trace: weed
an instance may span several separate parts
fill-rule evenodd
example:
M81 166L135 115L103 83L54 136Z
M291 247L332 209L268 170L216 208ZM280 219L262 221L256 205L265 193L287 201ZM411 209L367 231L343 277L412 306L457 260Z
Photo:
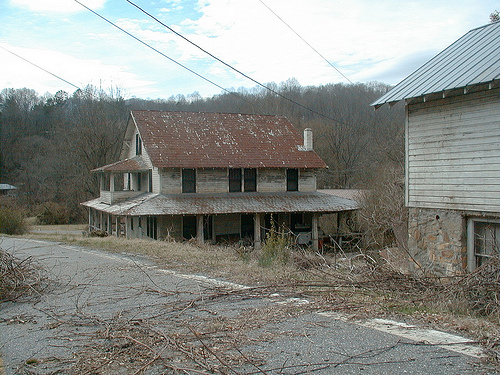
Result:
M268 267L276 263L287 264L290 258L291 250L293 242L289 233L283 228L277 229L273 220L271 228L267 235L262 249L262 253L259 259L259 265L263 267Z

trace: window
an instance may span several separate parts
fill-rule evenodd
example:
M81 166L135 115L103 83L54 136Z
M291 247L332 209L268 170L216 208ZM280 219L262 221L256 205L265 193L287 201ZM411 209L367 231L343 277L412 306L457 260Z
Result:
M135 141L136 151L136 155L141 155L142 153L142 142L141 138L139 134L136 134L136 139L135 137L136 143Z
M229 192L241 192L242 188L242 174L241 169L229 169Z
M195 169L182 169L182 193L196 193L196 173Z
M298 169L287 169L287 191L298 191Z
M257 187L257 176L256 169L253 169L247 168L245 169L244 170L244 191L247 192L255 192Z
M153 181L152 170L149 170L148 173L148 190L149 192L153 192Z
M473 271L476 268L484 264L493 257L498 255L500 251L500 247L499 243L500 237L500 223L498 220L476 219L468 219L467 238L468 260L468 267L469 271Z
M157 238L157 217L153 216L148 216L147 219L147 235L148 237L156 240Z
M142 187L142 177L141 173L137 173L137 191L141 191Z

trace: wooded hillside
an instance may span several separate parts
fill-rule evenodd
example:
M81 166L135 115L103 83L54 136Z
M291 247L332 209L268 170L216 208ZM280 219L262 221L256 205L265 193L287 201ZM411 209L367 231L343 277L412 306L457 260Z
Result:
M391 169L401 170L404 162L404 114L402 106L375 110L369 104L386 92L389 87L381 83L345 85L333 84L316 87L302 87L293 79L279 84L268 84L278 95L258 87L249 90L240 88L233 94L225 93L209 98L202 98L196 93L187 96L179 95L165 99L147 100L134 98L125 100L117 91L100 89L90 86L70 94L63 91L41 95L30 89L3 89L0 95L1 182L17 186L19 202L34 213L45 203L54 202L73 212L73 217L78 218L79 203L99 195L97 180L89 170L118 160L129 110L136 109L223 112L285 115L299 130L309 127L314 131L314 148L330 167L318 177L318 188L366 188L382 170Z

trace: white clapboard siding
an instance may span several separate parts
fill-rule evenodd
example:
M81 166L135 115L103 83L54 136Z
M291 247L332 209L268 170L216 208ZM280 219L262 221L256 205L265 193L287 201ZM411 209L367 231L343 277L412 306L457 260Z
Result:
M223 193L228 192L229 184L228 174L228 170L223 168L217 168L213 169L197 169L197 193Z
M286 191L286 169L274 169L259 169L258 174L257 188L258 192L273 192Z
M500 212L500 110L499 89L491 90L428 102L409 105L406 139L407 179L407 205L413 207L442 208L491 212Z
M161 182L160 173L158 168L152 168L152 185L153 183L152 191L156 193L159 193L161 190Z
M299 191L305 192L309 192L316 191L316 172L315 170L305 169L301 169L299 173Z
M161 170L160 176L161 180L161 193L166 194L178 194L182 192L182 185L181 168L166 168Z

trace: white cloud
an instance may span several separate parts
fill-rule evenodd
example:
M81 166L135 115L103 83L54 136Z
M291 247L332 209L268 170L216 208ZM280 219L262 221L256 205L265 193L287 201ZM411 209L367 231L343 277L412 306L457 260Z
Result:
M4 74L0 75L0 87L19 88L26 87L31 88L41 93L48 91L54 93L61 89L70 92L76 90L75 86L82 88L88 84L92 84L106 88L113 86L123 88L133 93L147 89L153 82L142 79L123 66L106 64L101 61L93 59L80 59L52 50L13 47L3 43L0 46L41 67L39 68L0 48L0 59L2 63L2 70ZM67 80L70 84L62 82ZM57 75L60 79L50 74ZM41 68L49 72L44 72Z
M72 0L10 0L11 7L13 6L37 12L43 12L66 13L76 12L80 11L85 10L81 5ZM80 2L85 5L95 10L102 8L107 0L81 0Z
M461 0L460 5L454 0L402 2L398 0L354 0L347 2L339 0L262 0L312 46L353 82L379 80L393 85L470 29L487 23L493 1ZM210 85L98 19L72 0L9 0L17 8L0 34L0 43L28 47L37 45L39 50L17 48L42 66L53 68L55 73L78 85L103 81L122 84L133 96L162 96L199 91L204 95L219 93L220 89ZM304 86L347 81L298 37L259 1L209 0L172 0L144 1L142 7L203 48L261 83L274 82L278 83L294 77ZM113 22L165 54L223 87L255 87L253 83L212 58L135 9L124 1L80 0L93 9L104 8L101 13ZM10 73L0 76L0 85L7 87L21 83L42 92L43 82L60 88L61 82L12 56L5 57L15 61L6 65L3 53L0 49L0 60ZM31 21L32 27L21 27ZM38 11L34 15L26 10ZM54 14L63 11L69 14Z

